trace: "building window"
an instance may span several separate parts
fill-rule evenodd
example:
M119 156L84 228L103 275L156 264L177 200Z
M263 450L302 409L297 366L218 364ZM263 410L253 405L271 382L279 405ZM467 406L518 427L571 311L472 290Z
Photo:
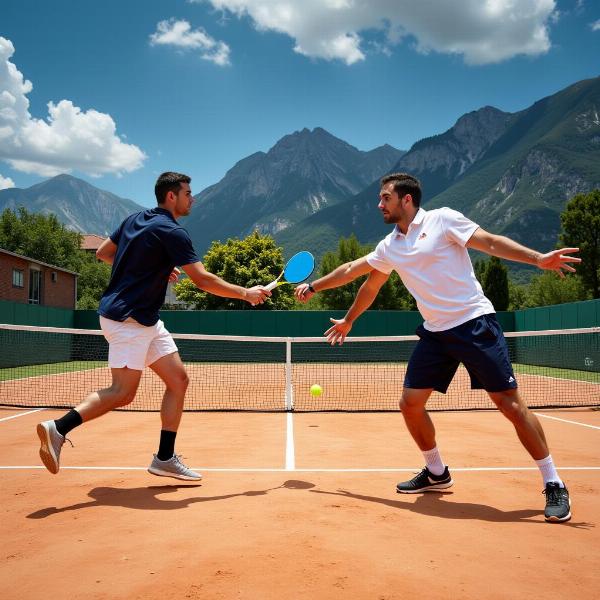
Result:
M13 287L23 288L24 286L24 271L22 270L17 269L13 269L12 275L12 279Z
M29 304L40 304L41 296L41 285L42 279L41 277L42 273L38 270L30 269L29 286L29 296L28 300Z
M57 272L51 272L51 281L54 283L58 282L57 281Z

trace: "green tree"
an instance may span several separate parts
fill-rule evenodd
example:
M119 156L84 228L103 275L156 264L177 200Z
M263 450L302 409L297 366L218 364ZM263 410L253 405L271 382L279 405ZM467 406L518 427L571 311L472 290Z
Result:
M0 246L12 252L30 257L43 262L75 271L81 259L80 253L81 235L66 228L53 214L47 215L29 212L24 207L20 207L16 213L7 208L0 216Z
M415 310L416 304L402 283L395 271L382 287L370 308L376 310ZM329 252L324 255L320 268L320 276L324 276L342 264L358 259L367 254L372 250L371 246L360 244L355 236L351 234L350 238L340 238L337 252ZM366 280L366 275L344 286L318 293L318 306L323 309L344 310L350 307L362 283Z
M527 285L520 285L510 280L508 284L509 288L509 303L508 310L513 311L520 310L532 306L529 294L529 289Z
M86 252L81 252L81 258L77 270L79 272L78 283L78 294L77 309L97 309L100 299L108 284L111 272L111 266L96 259L94 254L90 254Z
M483 275L482 287L485 294L497 311L504 311L508 309L509 299L508 270L501 260L493 255L487 262Z
M581 278L569 275L561 279L555 272L547 271L539 275L534 276L529 284L528 293L528 300L525 307L545 306L572 302L589 299L590 292L586 290L583 282Z
M479 282L483 285L482 283L484 279L485 273L488 263L487 259L481 258L477 258L473 263L474 273Z
M213 242L202 262L208 271L231 283L245 287L267 284L278 276L285 267L281 248L277 247L272 237L255 231L243 240L230 239L225 243ZM285 310L294 306L293 285L282 285L273 290L271 298L261 305L252 307L244 301L221 297L199 290L189 278L185 278L174 286L177 299L187 302L197 309L260 310Z
M575 267L586 289L590 291L593 298L600 298L600 189L596 189L589 193L576 195L569 201L561 216L562 232L560 236L561 243L567 247L579 247L578 255L583 261Z

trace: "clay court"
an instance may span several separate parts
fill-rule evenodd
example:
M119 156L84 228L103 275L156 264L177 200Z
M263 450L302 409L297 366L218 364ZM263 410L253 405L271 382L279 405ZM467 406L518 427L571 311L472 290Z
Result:
M543 519L544 498L539 473L520 445L510 423L496 411L440 412L434 414L440 448L451 468L455 485L445 492L410 495L396 495L394 485L422 467L422 457L411 440L399 413L185 413L176 446L188 464L204 473L200 486L155 477L145 472L158 439L159 415L152 412L113 412L72 432L73 447L64 445L61 472L55 477L40 466L35 423L61 415L61 410L0 409L3 456L0 464L3 550L0 571L2 599L57 597L77 599L288 598L358 598L387 600L411 597L446 598L592 598L600 588L597 560L600 538L597 517L600 507L600 412L588 408L538 411L558 467L571 492L573 520L551 525Z
M492 406L484 391L470 389L468 373L460 367L446 396L435 393L429 401L442 454L450 467L455 485L447 491L412 495L397 495L395 485L423 468L423 460L396 407L413 338L359 339L334 350L319 340L259 339L177 334L177 341L191 379L176 448L186 464L205 475L200 485L152 476L146 471L159 440L162 382L146 368L134 403L72 431L62 451L60 474L52 475L40 464L36 423L58 417L90 392L110 384L105 343L99 332L4 326L7 345L16 350L0 373L0 425L3 452L0 464L3 552L0 570L1 599L60 597L72 599L250 599L309 598L314 599L499 598L593 597L600 588L597 560L600 536L596 523L600 508L600 427L597 330L547 336L538 332L514 342L513 362L523 396L542 422L557 466L571 493L573 519L561 524L545 523L541 474L519 442L511 424ZM315 382L322 384L323 394L313 398L308 389Z

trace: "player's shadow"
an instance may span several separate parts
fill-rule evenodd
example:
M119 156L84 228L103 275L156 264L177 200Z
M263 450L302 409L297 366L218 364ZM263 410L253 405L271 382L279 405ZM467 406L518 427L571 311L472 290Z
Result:
M445 496L451 496L453 492L428 492L417 496L414 502L407 499L398 499L384 498L354 493L344 490L334 492L319 490L309 490L314 493L333 495L381 504L394 508L406 510L429 516L450 519L477 520L495 522L520 522L538 524L545 523L545 520L540 520L541 510L526 509L506 511L484 504L461 502L446 499ZM595 527L593 523L568 521L560 525L584 529Z
M175 500L162 498L158 496L175 492L182 489L192 488L198 488L198 485L181 484L131 488L99 487L92 489L87 493L93 500L61 507L45 507L26 516L31 519L41 519L59 513L103 506L112 506L138 510L176 510L186 508L193 504L198 503L216 501L245 496L249 497L265 495L271 491L282 488L291 489L310 489L315 485L308 482L293 480L288 480L276 487L215 496L197 496Z

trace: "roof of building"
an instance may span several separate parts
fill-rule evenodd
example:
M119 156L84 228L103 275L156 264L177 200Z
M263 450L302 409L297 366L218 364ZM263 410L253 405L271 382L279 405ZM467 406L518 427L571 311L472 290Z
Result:
M100 246L107 238L96 234L82 234L81 249L86 250L97 250Z
M0 248L0 253L5 254L27 260L43 266L45 266L57 270L78 276L79 274L75 272L53 265L22 255Z

